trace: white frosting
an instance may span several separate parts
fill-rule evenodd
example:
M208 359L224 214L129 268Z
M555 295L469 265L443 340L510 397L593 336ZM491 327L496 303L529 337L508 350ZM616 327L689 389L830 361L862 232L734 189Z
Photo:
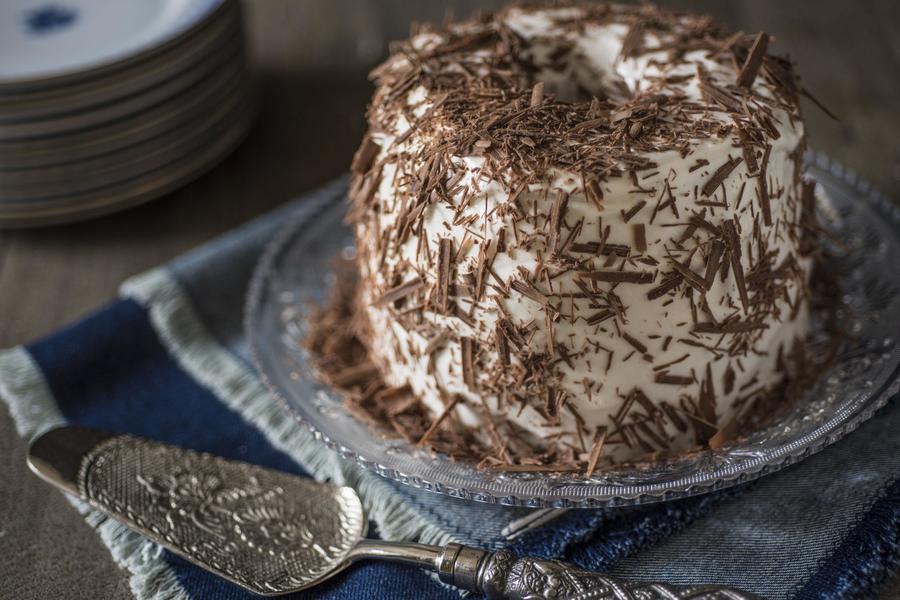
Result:
M708 346L728 346L728 335L691 333L695 323L684 283L677 293L649 300L646 293L661 283L661 272L651 285L620 283L614 288L626 309L623 321L588 325L584 319L597 312L588 299L565 297L579 291L574 270L544 283L543 291L554 298L562 314L584 317L553 323L553 338L576 350L593 349L557 366L569 403L585 421L587 439L597 426L615 430L614 415L631 389L639 388L655 403L665 401L677 407L680 396L696 398L708 365L711 370L719 427L735 416L741 398L761 386L770 386L781 378L775 359L780 346L786 353L795 338L805 336L808 320L805 306L794 312L786 299L778 299L751 351L738 358L680 342L690 339ZM634 246L632 225L644 225L647 249L641 256L658 261L665 272L672 241L681 238L688 215L706 209L706 219L717 226L734 217L741 235L743 269L749 273L757 251L750 238L760 209L760 181L742 161L709 198L698 192L725 161L743 156L735 134L693 141L686 157L672 151L644 155L659 166L641 175L640 186L656 192L638 196L629 174L602 180L603 211L585 197L580 175L559 170L546 183L534 184L518 199L524 213L549 216L558 189L570 194L565 220L569 227L584 220L575 243L598 242L601 223L612 228L607 243ZM424 258L416 235L380 262L375 252L362 253L364 280L374 282L361 292L371 327L370 346L391 385L409 384L436 416L444 410L446 394L458 394L467 399L455 409L461 422L476 429L485 425L484 405L542 439L561 434L560 442L577 445L573 413L561 410L559 425L549 425L538 400L516 410L499 410L497 397L481 390L490 387L490 363L498 360L493 338L500 305L517 326L535 325L528 343L535 348L547 348L548 329L542 305L514 291L505 299L490 289L473 309L471 298L457 298L460 308L471 315L475 328L454 316L425 312L424 319L457 336L473 338L485 350L474 391L464 382L460 344L450 340L430 356L424 350L431 340L399 323L388 308L374 305L375 299L395 282L387 281L387 273L416 273L405 265L422 265ZM714 81L735 81L735 68L709 59L706 51L688 52L684 64L669 65L662 50L630 58L619 57L626 25L588 25L581 31L564 30L553 21L570 9L531 12L515 10L504 13L507 25L533 44L536 64L541 64L540 38L569 37L577 49L565 72L544 69L536 76L561 97L574 93L575 80L590 89L612 90L616 79L633 91L645 89L656 76L695 75L701 63ZM472 243L456 263L458 273L474 271L480 249L506 229L507 251L497 253L492 265L495 275L505 282L516 278L521 268L533 272L547 249L542 244L517 244L506 211L510 191L502 182L482 177L480 156L456 156L453 163L466 171L452 204L432 202L424 212L423 225L433 261L439 238L452 238L454 250ZM800 218L799 192L795 187L795 152L803 137L802 123L776 107L773 116L780 137L772 142L766 175L773 225L762 229L776 266L791 255L797 258L801 269L808 270L809 260L798 257L797 242L786 233ZM411 124L401 115L390 132L373 132L384 168L375 198L379 208L376 232L369 221L359 226L358 239L371 241L394 224L406 200L396 180L423 141L414 135L396 144ZM705 298L717 322L742 310L734 274L724 279L717 275ZM701 232L684 243L685 248L701 245L688 267L702 276L710 238ZM667 370L673 375L695 377L694 383L682 386L657 383L654 367L685 357ZM418 118L432 106L426 90L420 87L408 93L409 112ZM675 196L680 219L668 208L653 215L655 204L667 185ZM692 437L668 423L664 426L672 447L690 445ZM645 451L622 444L610 444L605 455L622 459ZM703 102L696 77L690 77L679 89L687 98ZM696 117L732 124L731 115L711 110ZM414 38L413 45L424 49L437 42L434 33ZM621 335L623 331L648 347L646 359ZM721 383L729 366L735 373L733 390L726 394ZM626 223L622 213L644 199L647 205ZM522 221L517 226L520 234L536 233L534 224ZM436 285L437 270L426 268L426 284ZM757 81L753 92L771 98L769 89ZM469 215L478 216L469 226L451 224ZM800 285L787 286L791 299L800 297ZM643 40L649 48L661 41L650 34ZM612 368L606 370L608 351L613 353ZM654 271L638 262L631 269ZM726 207L697 204L724 201ZM611 283L597 283L597 289L611 289ZM458 210L465 191L469 204ZM598 270L607 257L595 260Z

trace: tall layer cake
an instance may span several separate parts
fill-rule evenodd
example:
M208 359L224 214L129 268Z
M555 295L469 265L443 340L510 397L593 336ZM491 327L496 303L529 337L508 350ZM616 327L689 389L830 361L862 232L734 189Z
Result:
M492 448L488 462L500 465L616 460L707 443L779 386L801 356L808 325L812 190L803 180L804 129L797 101L798 87L790 63L767 53L768 36L732 34L707 18L670 13L651 6L592 5L545 8L513 7L491 15L442 27L423 26L407 41L393 46L390 58L372 73L377 87L368 115L369 131L354 159L351 216L358 247L358 305L363 341L388 384L412 388L436 421L450 419Z

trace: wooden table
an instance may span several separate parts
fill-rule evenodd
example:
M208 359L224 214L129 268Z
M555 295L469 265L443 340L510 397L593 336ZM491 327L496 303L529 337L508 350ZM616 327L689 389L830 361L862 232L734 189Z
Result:
M405 37L410 20L441 20L445 10L438 3L391 0L256 0L245 2L249 36L263 98L259 119L247 142L215 170L180 191L148 205L121 214L86 223L34 231L0 232L0 347L8 347L47 334L113 298L122 279L152 267L343 172L364 130L363 112L371 90L364 74L385 53L388 40ZM809 104L806 115L811 146L852 167L894 198L900 198L900 12L892 0L823 0L812 2L772 0L702 1L674 0L661 3L711 14L737 29L753 32L765 30L776 37L775 49L792 54L808 87L842 119L837 123ZM24 449L4 408L0 408L0 593L3 598L129 598L126 575L117 569L93 532L58 494L51 493L24 470ZM458 16L501 3L458 0L452 3ZM900 597L900 586L887 597Z

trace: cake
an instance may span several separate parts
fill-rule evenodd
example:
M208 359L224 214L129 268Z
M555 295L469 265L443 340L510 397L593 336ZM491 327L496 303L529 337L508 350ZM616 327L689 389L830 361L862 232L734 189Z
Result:
M649 5L555 5L548 7L513 6L495 13L443 26L420 26L372 75L376 88L368 113L369 129L353 160L350 220L357 241L357 332L387 386L412 390L436 426L449 420L488 447L487 466L595 464L723 442L739 420L763 400L777 395L787 376L804 364L803 342L809 332L809 279L814 247L813 186L803 179L805 136L798 100L800 89L790 61L768 54L768 35L733 34L708 18L664 11Z

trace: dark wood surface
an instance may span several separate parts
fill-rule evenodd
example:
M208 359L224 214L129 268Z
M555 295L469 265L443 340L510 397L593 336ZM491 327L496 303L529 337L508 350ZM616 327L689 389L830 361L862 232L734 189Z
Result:
M47 334L113 298L122 279L152 267L345 171L364 128L363 112L371 90L365 72L384 55L389 40L406 36L410 20L441 20L448 4L458 16L502 3L457 0L443 3L386 0L256 0L245 3L252 52L262 94L260 116L247 142L215 170L178 192L140 208L90 222L34 231L0 232L0 347L8 347ZM772 0L673 0L660 3L711 14L738 30L768 32L776 38L775 49L789 53L797 62L808 88L841 118L836 123L812 106L805 107L811 146L852 167L894 198L900 198L900 12L893 0L822 0L815 2ZM71 506L31 477L23 467L24 446L17 438L5 409L0 408L0 571L0 598L128 598L127 580ZM900 586L884 597L900 598Z

